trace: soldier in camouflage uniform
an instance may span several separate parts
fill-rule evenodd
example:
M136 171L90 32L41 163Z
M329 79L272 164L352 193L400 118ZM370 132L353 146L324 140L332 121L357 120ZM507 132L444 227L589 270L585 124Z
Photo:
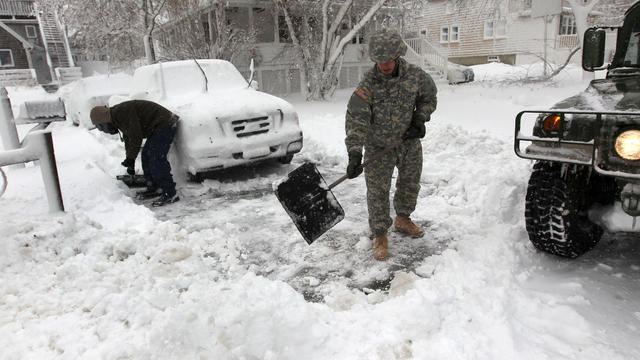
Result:
M435 110L437 89L433 80L427 73L402 58L406 51L406 45L398 33L391 31L382 31L372 35L369 44L369 56L376 64L365 74L358 87L349 100L345 121L346 135L345 141L349 157L347 172L348 178L355 178L363 171L361 163L364 145L366 161L388 147L396 145L394 149L366 167L365 174L370 229L374 239L373 254L377 260L386 260L388 247L387 230L393 223L390 215L389 193L394 167L399 168L393 205L396 213L395 228L414 237L422 237L425 231L411 221L410 216L415 208L420 187L420 180L422 168L422 148L420 140L425 134L425 122L429 121L431 113Z

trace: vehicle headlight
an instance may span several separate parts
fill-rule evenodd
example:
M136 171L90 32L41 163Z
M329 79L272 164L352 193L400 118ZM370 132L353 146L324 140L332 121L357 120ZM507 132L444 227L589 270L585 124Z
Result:
M561 130L562 116L555 114L551 114L546 117L543 123L543 129L548 132L552 132Z
M640 160L640 130L627 130L618 135L615 141L615 149L618 155L622 158L628 160Z

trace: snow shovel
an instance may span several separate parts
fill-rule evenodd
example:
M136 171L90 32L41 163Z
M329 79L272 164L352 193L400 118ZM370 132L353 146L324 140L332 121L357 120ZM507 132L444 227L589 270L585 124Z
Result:
M123 174L125 175L117 175L116 178L117 180L121 181L126 184L129 188L134 188L145 187L146 185L146 180L143 175L139 174L132 175L128 174Z
M331 190L349 177L345 174L328 186L316 167L313 163L305 163L288 174L286 178L274 184L275 195L291 218L306 242L310 245L319 237L342 220L344 216L344 211ZM399 141L369 159L362 164L363 168L382 157L403 142Z

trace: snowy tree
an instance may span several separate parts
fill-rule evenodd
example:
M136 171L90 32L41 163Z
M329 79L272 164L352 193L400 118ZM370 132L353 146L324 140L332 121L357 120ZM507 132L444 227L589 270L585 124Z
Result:
M251 31L234 27L227 17L227 11L230 2L223 0L171 0L167 10L167 18L171 19L157 32L161 40L164 56L169 59L214 58L230 60L232 56L240 50L241 46L254 40L254 35Z
M586 4L582 1L578 0L567 0L571 7L574 15L579 43L578 47L583 43L583 39L585 31L589 28L588 18L595 5L599 3L599 0L593 0Z
M75 48L83 50L88 59L99 59L105 55L110 62L127 62L145 56L149 62L155 62L151 35L157 23L158 17L161 13L167 0L38 0L38 6L49 11L55 11L67 27L69 40Z
M303 94L309 99L325 99L331 96L337 87L337 81L343 59L345 46L353 41L356 35L362 34L370 21L375 19L379 26L384 26L384 14L379 13L382 8L388 11L394 11L402 16L401 10L404 3L414 3L410 1L403 2L388 0L357 1L351 0L338 1L326 0L273 0L278 10L282 12L288 33L286 34L295 49L303 85Z
M593 0L586 4L582 1L578 0L567 0L570 5L571 6L575 21L578 40L578 44L570 53L564 63L553 71L547 78L551 78L561 72L569 63L572 57L581 49L585 31L589 28L588 18L595 5L598 4L599 0Z

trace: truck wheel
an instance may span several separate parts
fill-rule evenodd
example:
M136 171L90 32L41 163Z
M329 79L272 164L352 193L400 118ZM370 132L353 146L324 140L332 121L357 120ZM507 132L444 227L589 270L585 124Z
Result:
M278 158L278 161L282 164L288 164L292 161L293 157L293 154L288 154L284 156Z
M537 249L563 257L576 258L594 247L599 241L603 233L603 229L588 218L588 211L593 202L590 189L589 176L591 172L590 167L575 165L564 165L557 163L537 161L534 166L528 185L525 206L525 217L526 227L530 240Z
M188 175L188 180L192 182L201 183L204 181L204 175L201 173L198 172L194 174L190 173L186 174Z

